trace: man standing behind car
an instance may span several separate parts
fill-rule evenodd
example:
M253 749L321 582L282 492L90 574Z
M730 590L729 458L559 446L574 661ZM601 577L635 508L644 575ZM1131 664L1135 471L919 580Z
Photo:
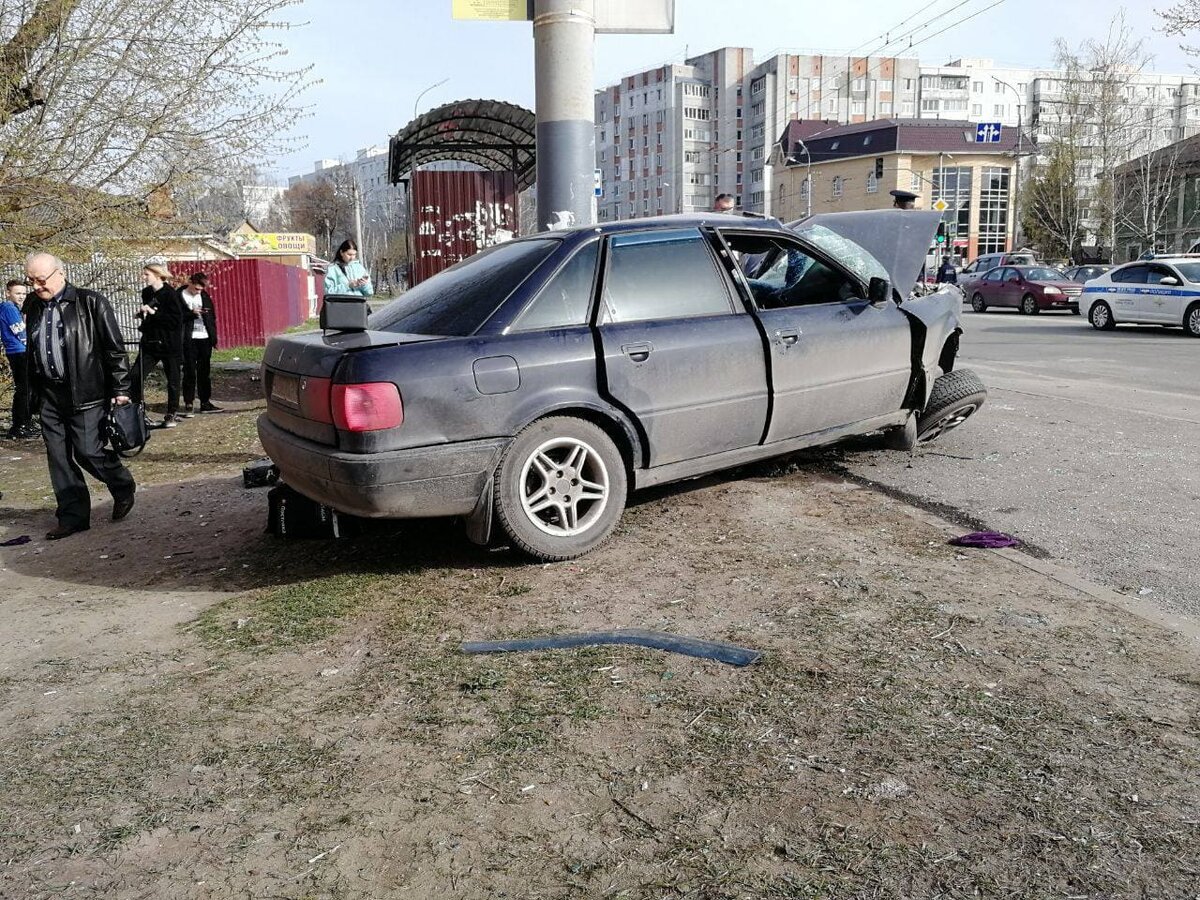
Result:
M126 517L134 506L135 479L114 451L106 447L101 427L110 402L120 405L129 403L130 374L123 341L112 307L103 295L68 283L61 261L47 253L34 253L26 259L26 272L33 295L25 302L30 378L42 401L41 413L42 429L57 506L58 525L45 535L50 541L64 538L90 528L90 495L83 474L84 470L105 484L114 499L112 518L116 522Z
M195 401L198 395L201 412L213 412L221 410L211 402L211 355L217 344L216 316L212 299L207 290L207 275L203 272L195 272L189 277L187 286L180 291L185 313L183 387L183 417L190 417L195 411Z

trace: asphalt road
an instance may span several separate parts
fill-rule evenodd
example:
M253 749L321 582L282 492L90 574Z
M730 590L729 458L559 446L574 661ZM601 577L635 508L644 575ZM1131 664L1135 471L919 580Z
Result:
M912 455L883 451L848 452L844 461L851 473L946 511L946 507L993 529L1011 533L1106 585L1172 611L1200 616L1200 351L1200 342L1177 329L1125 326L1110 332L1095 332L1082 317L1059 313L1027 317L1006 310L979 314L967 310L959 366L974 369L989 387L989 401L972 421Z

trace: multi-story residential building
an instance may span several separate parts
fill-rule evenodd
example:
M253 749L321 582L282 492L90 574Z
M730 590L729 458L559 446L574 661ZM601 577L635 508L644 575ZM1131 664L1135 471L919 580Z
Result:
M718 193L740 194L744 175L741 82L752 61L752 52L744 48L725 48L676 64L663 66L632 75L596 94L595 109L597 166L602 176L603 194L597 205L598 218L605 220L709 209Z
M964 121L933 121L889 119L832 128L804 140L808 155L798 155L787 139L774 152L773 184L776 196L774 214L785 221L816 213L885 208L893 206L892 190L912 191L918 195L918 207L931 210L940 199L947 203L943 216L949 227L949 250L966 261L982 254L1012 249L1015 134L1007 135L1002 143L976 144L974 124Z
M1063 74L1057 70L1003 66L989 59L961 58L940 66L924 66L911 57L860 57L815 53L779 53L756 65L751 48L725 48L688 59L683 65L667 65L629 76L596 94L597 167L601 170L604 193L597 206L601 219L705 210L718 192L734 193L740 209L774 214L770 172L772 150L791 120L852 124L888 118L1000 123L1013 133L1021 121L1027 152L1054 135ZM1139 74L1130 76L1132 91L1150 143L1137 145L1140 153L1200 131L1200 77ZM1085 164L1083 175L1085 188L1099 176L1098 166Z
M767 212L770 204L767 173L772 147L791 119L824 120L827 126L894 114L913 115L917 99L918 60L914 59L873 58L781 53L756 66L750 48L725 48L688 59L683 65L668 65L632 75L596 94L597 167L601 170L605 194L597 205L600 220L710 209L717 193L733 193L740 209Z
M1035 80L1048 74L1050 70L1044 70L998 66L990 59L963 58L940 66L920 66L918 118L965 120L973 122L999 122L1005 127L1016 128L1019 120L1030 121L1031 105Z
M780 53L753 68L744 78L745 115L744 124L748 169L744 180L748 191L743 198L742 208L756 213L771 213L769 160L773 146L791 120L826 120L830 125L859 123L882 118L915 118L918 95L919 61L915 58L881 57L852 57L817 54Z

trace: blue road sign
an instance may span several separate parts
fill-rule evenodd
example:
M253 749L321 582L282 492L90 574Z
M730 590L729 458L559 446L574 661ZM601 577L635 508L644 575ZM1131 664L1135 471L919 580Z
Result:
M997 143L1001 142L1002 128L1002 123L977 123L975 143Z

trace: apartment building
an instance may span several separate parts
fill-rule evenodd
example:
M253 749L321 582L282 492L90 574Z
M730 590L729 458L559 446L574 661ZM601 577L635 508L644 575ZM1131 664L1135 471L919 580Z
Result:
M915 118L921 66L916 58L880 57L852 57L817 54L780 53L753 68L744 79L747 170L742 208L756 213L771 213L769 164L772 148L790 121L824 120L833 125L858 123L890 117Z
M725 48L676 64L666 65L632 75L595 94L596 164L602 175L603 195L596 206L600 221L711 209L716 194L726 192L740 195L744 175L741 82L752 61L752 52L745 48Z

